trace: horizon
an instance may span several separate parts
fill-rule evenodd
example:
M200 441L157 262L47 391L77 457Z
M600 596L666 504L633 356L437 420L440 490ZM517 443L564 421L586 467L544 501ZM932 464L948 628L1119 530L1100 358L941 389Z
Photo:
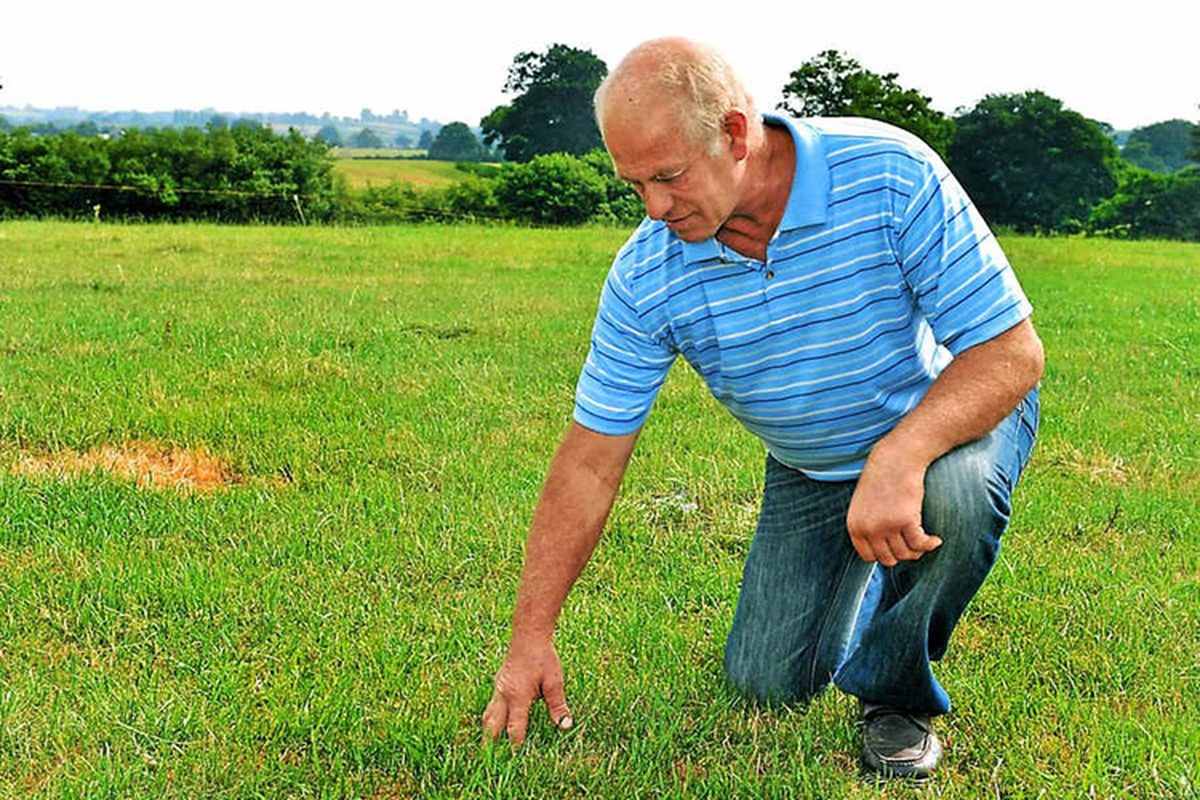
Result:
M362 123L368 125L373 121L396 124L391 118L398 114L404 115L405 123L419 128L424 127L426 123L440 127L456 122L463 122L473 129L480 128L480 121L473 122L464 118L439 119L425 115L417 116L405 109L397 108L381 111L368 107L361 108L357 115L338 114L328 111L315 112L304 110L267 110L227 109L211 106L200 108L175 107L171 108L86 108L79 106L17 106L0 104L0 117L5 117L5 112L13 111L21 113L46 115L57 113L64 115L76 114L85 117L96 115L130 115L151 116L175 114L209 114L233 120L244 118L302 116L311 117L318 122L328 119L333 121ZM1151 121L1129 127L1118 127L1083 114L1085 117L1101 125L1108 125L1114 133L1125 133L1164 123L1181 121L1198 126L1200 122L1182 117L1174 117ZM952 118L968 112L971 108L960 108L957 112L945 114ZM367 120L361 115L367 110L379 120ZM1064 108L1075 111L1064 103Z

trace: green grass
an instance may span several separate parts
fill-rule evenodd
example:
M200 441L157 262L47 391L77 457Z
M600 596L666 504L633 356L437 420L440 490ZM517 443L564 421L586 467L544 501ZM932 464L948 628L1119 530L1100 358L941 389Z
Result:
M443 188L462 180L468 174L456 169L454 162L417 159L398 159L339 157L334 162L334 171L336 175L344 176L350 187L358 189L373 185L380 186L393 182L404 182L423 188Z
M760 489L762 449L721 412L686 368L674 371L644 434L606 537L569 600L558 638L577 728L559 735L539 709L525 750L480 746L479 718L503 653L527 523L552 449L567 422L601 279L624 233L612 230L536 231L468 226L346 229L3 223L0 237L0 796L73 797L684 797L1196 797L1200 746L1200 248L1185 245L1007 238L1005 244L1032 299L1049 360L1043 391L1043 430L997 569L969 611L939 672L958 708L940 723L948 748L944 772L927 788L873 787L855 778L854 704L834 691L802 711L759 711L736 701L722 685L720 659ZM219 455L243 480L210 494L152 490L99 471L64 479L12 470L23 458L131 442L157 442Z

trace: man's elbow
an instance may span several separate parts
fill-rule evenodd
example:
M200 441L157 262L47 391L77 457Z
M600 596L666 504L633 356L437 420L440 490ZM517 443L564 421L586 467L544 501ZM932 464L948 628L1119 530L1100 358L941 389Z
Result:
M1014 354L1014 374L1022 376L1026 391L1036 386L1043 376L1045 365L1045 352L1042 342L1030 322L1026 321L1021 326L1024 330L1020 338L1020 346Z

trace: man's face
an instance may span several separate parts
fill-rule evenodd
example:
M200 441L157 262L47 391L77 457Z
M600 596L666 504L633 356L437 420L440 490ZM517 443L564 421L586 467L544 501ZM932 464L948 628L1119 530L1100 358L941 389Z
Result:
M671 109L660 106L635 119L631 115L606 117L605 141L618 176L633 186L641 198L650 217L662 221L684 241L695 242L714 236L735 210L738 200L736 179L738 160L734 155L729 136L722 131L718 153L714 154L684 134Z

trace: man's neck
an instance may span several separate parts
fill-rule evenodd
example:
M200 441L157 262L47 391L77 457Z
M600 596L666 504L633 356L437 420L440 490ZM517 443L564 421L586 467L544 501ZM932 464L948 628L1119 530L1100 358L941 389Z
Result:
M777 230L787 206L794 175L796 161L794 144L790 132L785 128L767 124L760 145L749 155L743 195L746 199L734 212L717 233L718 241L745 256L761 261L766 261L767 247Z

